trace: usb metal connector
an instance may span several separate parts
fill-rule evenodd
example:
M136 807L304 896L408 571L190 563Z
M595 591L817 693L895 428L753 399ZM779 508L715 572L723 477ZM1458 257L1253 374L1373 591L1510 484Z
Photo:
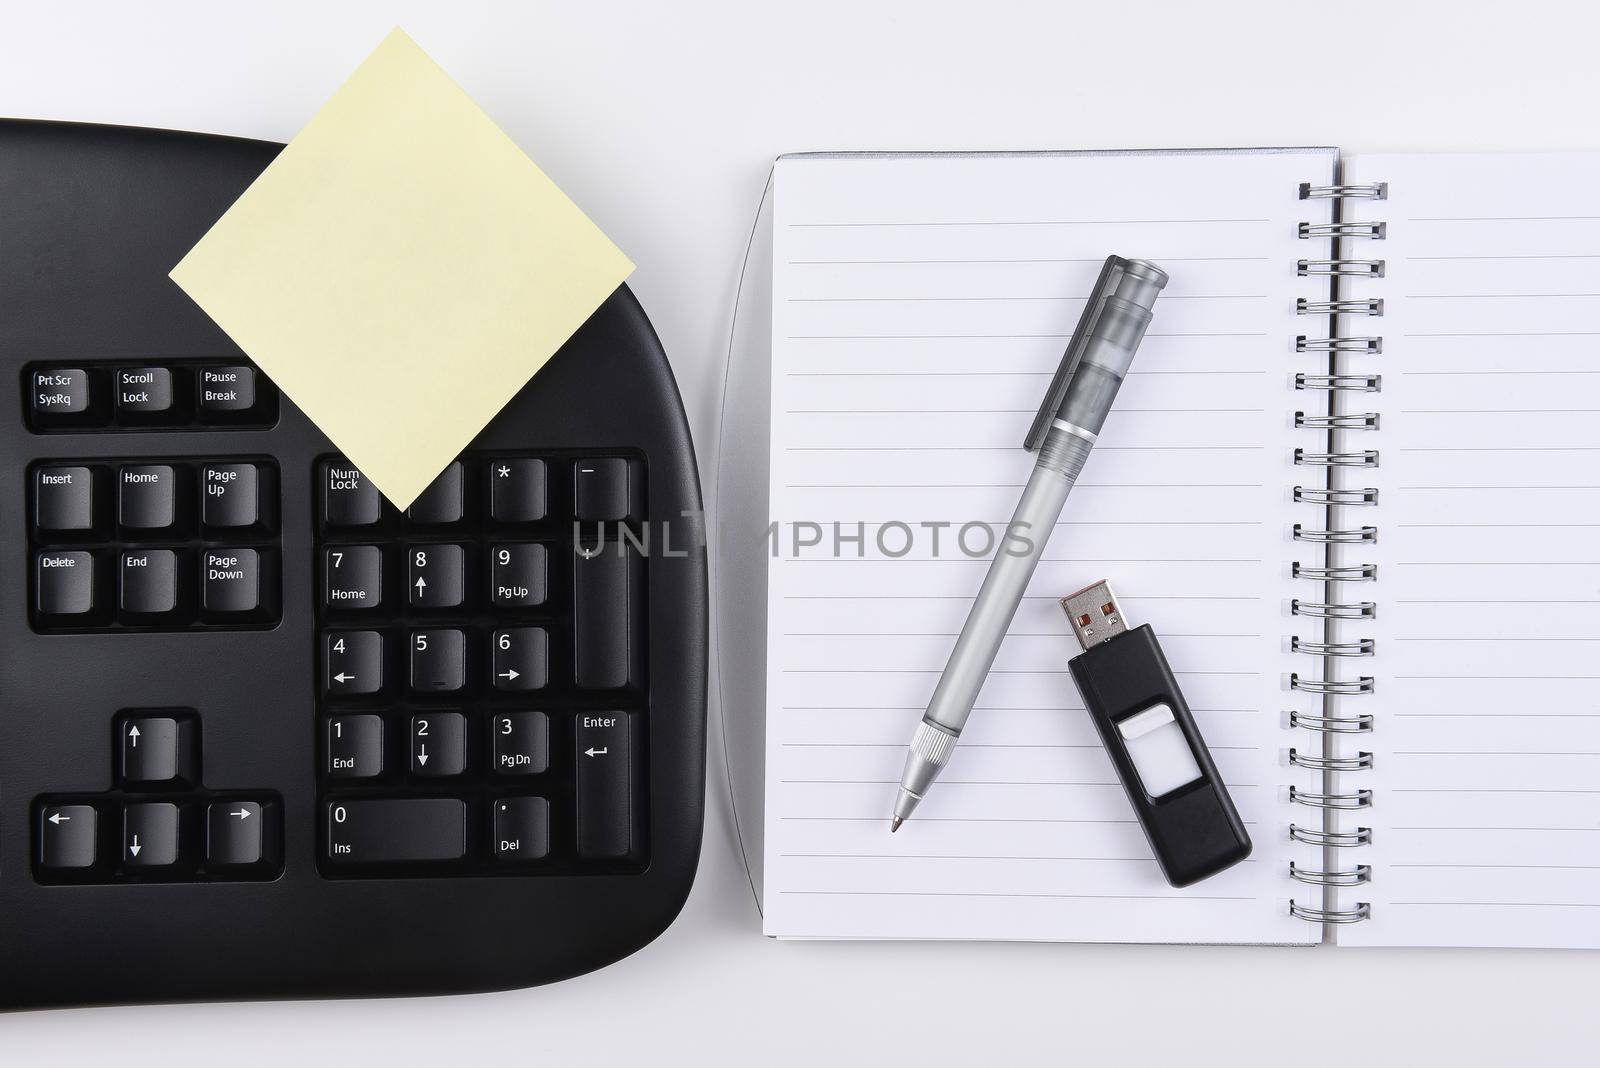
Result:
M1069 619L1073 632L1083 649L1087 650L1128 630L1126 619L1108 583L1103 580L1059 600L1061 606Z

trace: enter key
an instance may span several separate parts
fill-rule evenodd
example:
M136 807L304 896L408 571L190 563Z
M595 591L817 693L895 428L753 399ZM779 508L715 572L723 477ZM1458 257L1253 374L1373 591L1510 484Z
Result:
M579 855L587 859L617 859L628 856L631 844L631 811L630 734L628 714L620 712L580 713L576 733L576 755L577 846Z

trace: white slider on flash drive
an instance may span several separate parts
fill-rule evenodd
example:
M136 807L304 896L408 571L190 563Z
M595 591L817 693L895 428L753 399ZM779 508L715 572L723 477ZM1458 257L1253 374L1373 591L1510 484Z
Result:
M1146 793L1153 798L1159 798L1201 777L1202 773L1194 757L1192 749L1170 705L1159 703L1117 722L1117 730L1124 740L1126 749Z

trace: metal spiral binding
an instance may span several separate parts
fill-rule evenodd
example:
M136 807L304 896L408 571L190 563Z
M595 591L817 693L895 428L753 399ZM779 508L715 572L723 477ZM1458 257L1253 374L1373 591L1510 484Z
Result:
M1372 354L1381 354L1383 337L1347 337L1309 338L1305 336L1296 337L1295 351L1301 353L1319 351L1329 352L1336 351L1354 351Z
M1298 276L1350 276L1376 278L1384 277L1387 262L1383 260L1335 259L1331 260L1313 260L1303 259L1297 261L1296 268Z
M1372 753L1363 751L1349 757L1319 757L1301 753L1293 747L1288 752L1289 765L1328 771L1356 771L1372 768L1373 757Z
M1382 384L1381 375L1312 375L1297 373L1294 380L1294 388L1298 390L1307 390L1379 392Z
M1386 222L1339 222L1320 224L1301 222L1298 227L1298 236L1303 239L1323 237L1327 238L1360 237L1381 240L1386 239Z
M1302 844L1324 847L1344 848L1368 845L1371 841L1371 828L1359 827L1352 831L1331 831L1303 828L1291 823L1289 830L1289 836L1292 841Z
M1373 356L1383 353L1383 338L1378 330L1342 331L1340 316L1383 317L1383 298L1347 296L1340 291L1348 279L1383 279L1387 261L1347 253L1351 242L1386 240L1387 223L1345 219L1341 208L1347 200L1383 201L1388 195L1387 183L1314 185L1306 182L1299 186L1300 200L1332 200L1331 222L1301 222L1296 230L1300 240L1329 240L1329 257L1297 260L1296 275L1328 279L1327 299L1298 298L1296 315L1326 317L1330 326L1326 337L1296 336L1293 349L1300 354L1326 354L1326 373L1295 372L1294 389L1327 397L1321 411L1295 411L1294 427L1323 435L1324 446L1293 449L1292 462L1298 468L1321 468L1325 474L1319 486L1293 486L1293 501L1322 509L1325 523L1292 525L1294 541L1321 547L1321 560L1292 563L1291 576L1319 584L1319 595L1290 601L1291 616L1320 621L1319 634L1306 638L1290 636L1289 651L1318 659L1320 671L1289 673L1289 690L1315 696L1314 712L1289 711L1288 726L1309 732L1318 745L1288 748L1288 765L1317 773L1320 789L1289 788L1290 802L1322 811L1322 828L1289 827L1290 840L1322 850L1322 865L1289 864L1290 879L1323 890L1320 904L1289 900L1290 915L1321 924L1354 924L1370 917L1369 902L1341 908L1333 897L1335 890L1370 883L1371 865L1342 863L1340 851L1370 845L1371 828L1337 826L1338 813L1370 808L1372 791L1345 786L1341 777L1371 769L1373 753L1341 751L1340 737L1371 732L1373 716L1342 714L1333 703L1373 692L1376 680L1369 676L1342 677L1341 664L1376 654L1374 638L1340 635L1341 620L1364 621L1376 617L1376 602L1341 596L1345 583L1376 581L1376 564L1342 559L1343 546L1373 545L1379 536L1377 526L1339 523L1342 508L1377 506L1378 488L1345 486L1343 471L1378 468L1380 450L1342 448L1344 432L1379 430L1379 413L1346 410L1343 397L1382 391L1381 375L1348 372L1340 365L1350 355Z
M1326 695L1358 695L1372 692L1376 681L1370 677L1363 677L1353 680L1319 679L1305 678L1296 673L1291 673L1289 681L1290 690Z
M1322 529L1308 528L1296 523L1293 528L1293 540L1324 544L1349 544L1354 543L1371 544L1377 541L1377 528L1373 526L1365 526L1354 529Z
M1376 609L1376 602L1343 603L1321 602L1312 602L1296 599L1291 602L1290 609L1292 615L1329 619L1370 619L1375 617Z
M1298 298L1296 304L1296 313L1300 315L1358 314L1370 316L1382 316L1384 307L1383 298L1365 299L1348 299L1321 301L1311 301L1305 298Z
M1304 653L1314 656L1369 657L1375 653L1375 640L1366 637L1353 642L1307 642L1296 636L1291 639L1291 651Z
M1351 506L1369 506L1378 504L1378 490L1374 488L1352 489L1295 486L1293 490L1293 498L1296 503L1306 503L1324 506L1340 505Z
M1322 809L1347 810L1365 809L1371 806L1372 794L1371 789L1360 789L1351 793L1334 793L1303 791L1292 785L1289 789L1289 800L1294 803Z
M1356 184L1336 184L1324 186L1317 186L1310 183L1301 183L1298 195L1300 199L1364 199L1383 200L1387 199L1388 183Z
M1366 714L1350 717L1327 716L1290 712L1289 725L1293 728L1307 729L1322 734L1343 734L1370 733L1373 728L1373 718Z
M1291 899L1289 909L1291 915L1310 922L1325 924L1348 924L1362 921L1370 918L1370 903L1360 902L1353 908L1349 909L1332 910L1302 906Z
M1294 464L1303 466L1344 467L1362 467L1369 468L1378 467L1380 453L1376 450L1365 450L1358 452L1320 453L1308 452L1298 447L1294 452Z
M1291 568L1291 577L1327 582L1338 581L1370 581L1376 579L1377 569L1376 564L1364 564L1329 567L1305 566L1296 561Z
M1367 865L1359 865L1353 870L1318 871L1300 868L1291 860L1290 865L1290 877L1304 883L1326 886L1353 886L1370 882L1371 868Z
M1295 427L1302 429L1327 429L1376 430L1379 426L1379 413L1347 413L1324 415L1308 415L1302 412L1295 412Z

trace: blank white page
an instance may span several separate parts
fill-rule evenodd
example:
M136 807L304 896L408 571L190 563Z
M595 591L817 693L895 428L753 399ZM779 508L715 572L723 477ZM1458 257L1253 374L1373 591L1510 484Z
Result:
M1370 475L1381 496L1371 518L1380 528L1372 697L1356 698L1375 716L1370 773L1373 883L1359 894L1372 903L1372 919L1340 933L1341 944L1600 947L1600 492L1600 154L1376 156L1355 160L1352 180L1389 182L1389 200L1362 206L1363 215L1388 220L1388 239L1361 249L1388 258L1387 277L1366 287L1385 299L1384 350L1362 368L1382 371L1381 428L1359 446L1380 449L1381 467Z
M778 937L975 938L1167 942L1312 942L1321 931L1287 914L1297 886L1288 877L1289 782L1310 783L1284 765L1286 709L1310 704L1287 690L1291 541L1295 393L1295 297L1318 293L1295 273L1297 220L1310 218L1297 185L1330 179L1333 154L1309 150L1255 153L785 157L776 168L771 501L780 541L770 567L765 931ZM1146 339L1011 629L953 759L912 820L892 837L887 823L906 749L984 574L991 546L978 531L1003 530L1034 460L1020 446L1107 253L1152 259L1172 275ZM1253 857L1222 875L1181 891L1165 884L1066 669L1077 648L1056 600L1100 578L1110 579L1133 623L1153 623L1255 844ZM795 529L823 541L795 552Z

